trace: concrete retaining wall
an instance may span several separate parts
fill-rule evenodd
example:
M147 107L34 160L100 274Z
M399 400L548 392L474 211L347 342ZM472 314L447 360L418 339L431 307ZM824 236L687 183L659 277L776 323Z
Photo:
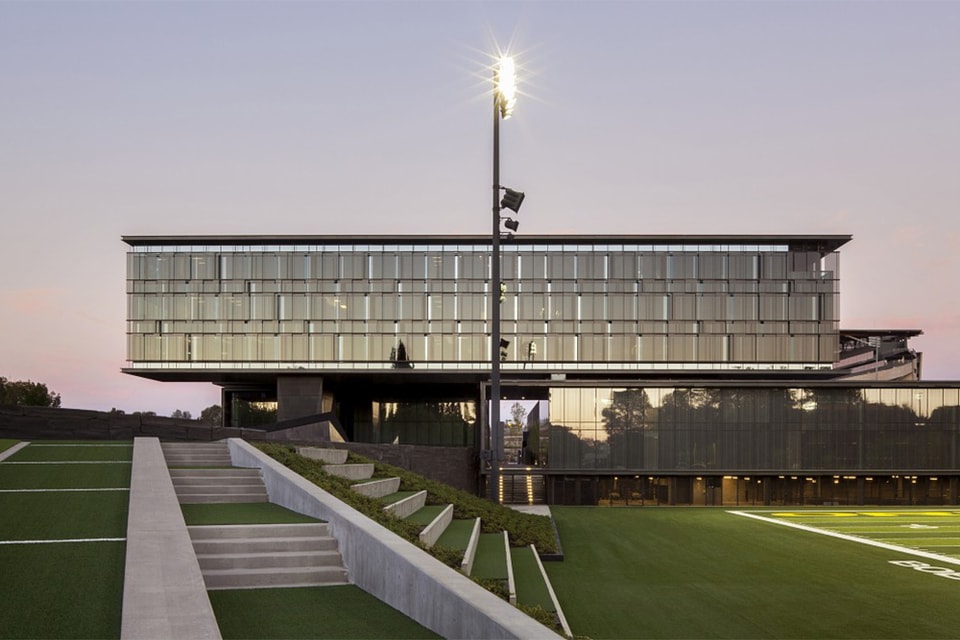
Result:
M234 465L261 468L271 501L292 510L327 521L338 544L351 582L443 637L496 639L505 638L561 638L556 634L464 576L299 476L242 440L231 438L229 444Z

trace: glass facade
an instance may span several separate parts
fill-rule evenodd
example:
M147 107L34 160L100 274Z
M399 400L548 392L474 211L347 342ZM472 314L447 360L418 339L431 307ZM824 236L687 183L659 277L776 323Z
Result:
M704 239L687 241L543 238L502 246L503 294L490 284L490 242L479 237L445 240L396 237L366 243L320 242L291 236L273 244L177 243L175 239L131 243L127 259L127 354L131 369L388 369L396 366L400 343L413 367L432 370L480 370L490 368L490 293L502 294L502 336L510 343L503 369L580 370L828 370L838 354L838 243L819 244L814 240L781 241Z
M546 445L541 443L541 460L552 471L627 471L645 474L736 473L934 473L955 472L960 466L960 387L913 386L907 387L767 387L698 385L694 386L592 387L552 387Z

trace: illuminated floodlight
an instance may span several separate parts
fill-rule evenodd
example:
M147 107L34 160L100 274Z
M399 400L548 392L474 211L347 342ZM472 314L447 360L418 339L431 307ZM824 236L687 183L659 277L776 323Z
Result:
M502 56L495 67L494 80L494 89L497 103L499 107L501 117L505 120L509 118L512 114L516 104L516 78L515 65L512 57L508 56Z

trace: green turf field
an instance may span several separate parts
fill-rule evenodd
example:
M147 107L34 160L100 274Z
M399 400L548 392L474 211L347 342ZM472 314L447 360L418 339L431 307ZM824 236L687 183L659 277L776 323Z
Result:
M120 631L131 450L130 446L110 447L45 446L32 444L0 463L0 602L4 602L0 616L0 638L119 638Z
M574 634L598 638L955 638L960 627L960 582L945 575L917 569L916 562L951 567L916 555L778 524L776 519L794 521L801 517L763 513L775 521L760 520L718 509L694 508L643 508L553 507L566 560L544 563ZM935 517L913 514L898 523L911 532L910 524L932 524ZM782 510L776 513L799 513L810 522L829 519L815 512ZM862 516L866 523L893 522L902 516ZM859 516L829 516L831 523L854 522Z
M103 444L81 443L73 444L61 443L57 444L47 443L33 443L7 459L11 462L44 461L128 461L132 459L132 443L115 443Z
M0 438L0 453L20 442L19 440L9 439L4 439Z

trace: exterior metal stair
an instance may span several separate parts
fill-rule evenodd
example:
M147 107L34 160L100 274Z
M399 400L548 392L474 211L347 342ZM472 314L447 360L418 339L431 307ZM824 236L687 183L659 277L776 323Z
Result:
M343 565L336 538L331 537L326 523L195 526L188 527L207 590L320 586L348 583L347 572Z

